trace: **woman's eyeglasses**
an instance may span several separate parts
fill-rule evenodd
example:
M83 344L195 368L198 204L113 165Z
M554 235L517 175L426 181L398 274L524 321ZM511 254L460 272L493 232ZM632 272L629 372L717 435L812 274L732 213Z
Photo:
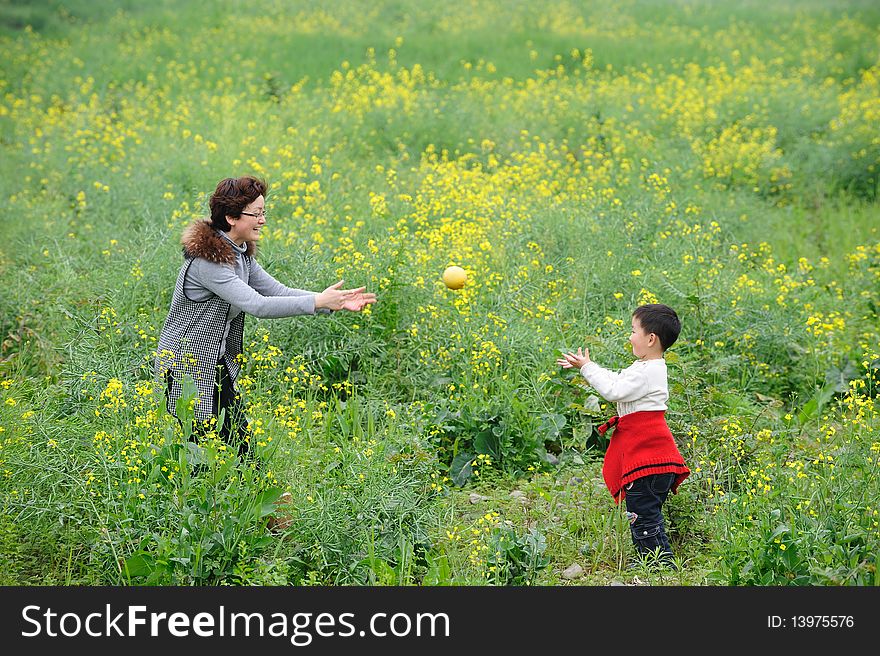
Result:
M266 214L265 210L264 210L259 213L242 212L239 214L244 215L251 216L257 218L262 217L266 217Z

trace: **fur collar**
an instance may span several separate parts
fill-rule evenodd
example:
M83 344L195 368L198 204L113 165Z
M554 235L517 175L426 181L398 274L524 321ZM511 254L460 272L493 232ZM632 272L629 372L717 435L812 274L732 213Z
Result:
M235 263L237 254L231 246L212 226L209 220L198 220L185 229L181 239L185 258L202 258L215 263L231 265ZM256 255L256 242L246 241L247 248L246 255L253 257Z

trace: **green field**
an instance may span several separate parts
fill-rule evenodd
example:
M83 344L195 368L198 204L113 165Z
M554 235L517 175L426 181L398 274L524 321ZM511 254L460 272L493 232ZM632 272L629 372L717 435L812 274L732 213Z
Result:
M880 204L880 7L875 2L634 0L613 3L474 0L453 3L248 0L119 2L0 0L0 552L0 584L373 585L877 585L880 548ZM207 213L207 198L221 178L251 173L271 184L259 261L289 286L319 291L341 278L377 293L380 301L363 313L246 322L242 391L261 464L237 461L217 439L193 443L164 408L150 365L181 262L182 228ZM693 473L664 509L680 567L673 572L636 559L625 517L601 482L604 441L594 428L615 410L555 363L559 350L588 346L595 361L615 370L631 364L627 341L631 311L645 301L671 304L682 318L682 336L668 354L671 398L666 418ZM269 532L267 514L282 491L290 491L292 522L283 534ZM465 288L451 292L440 279L450 263L469 272Z

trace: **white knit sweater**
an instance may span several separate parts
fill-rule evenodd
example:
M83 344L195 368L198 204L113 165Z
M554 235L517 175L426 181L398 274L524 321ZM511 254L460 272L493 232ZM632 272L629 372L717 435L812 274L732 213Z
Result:
M623 416L634 412L649 410L667 410L668 390L666 361L662 358L643 360L639 360L618 373L606 369L591 361L581 367L580 372L590 385L606 400L617 404L617 416Z

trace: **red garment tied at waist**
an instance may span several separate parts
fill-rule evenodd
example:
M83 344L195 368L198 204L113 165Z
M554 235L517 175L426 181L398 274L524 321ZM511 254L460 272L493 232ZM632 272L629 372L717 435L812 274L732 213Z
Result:
M603 464L603 477L607 487L617 503L625 497L625 485L639 478L655 474L672 473L676 475L671 491L677 494L677 488L691 474L679 451L665 419L665 410L635 412L620 417L614 416L597 428L603 436L610 428L614 428Z

